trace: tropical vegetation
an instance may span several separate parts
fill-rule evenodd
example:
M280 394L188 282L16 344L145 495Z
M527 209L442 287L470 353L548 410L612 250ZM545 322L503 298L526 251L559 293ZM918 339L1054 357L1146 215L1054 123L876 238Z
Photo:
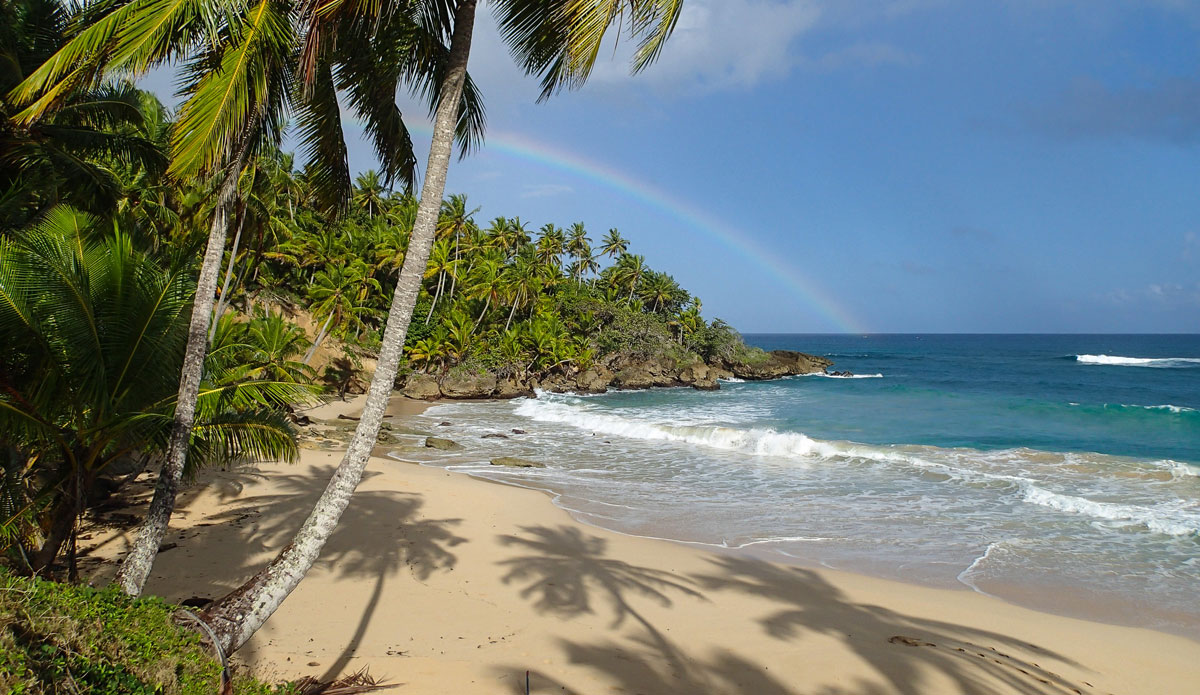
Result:
M584 370L613 354L712 357L744 348L727 325L702 319L700 301L646 261L615 228L595 237L582 222L532 226L515 216L481 222L463 194L442 198L454 142L465 155L482 140L482 100L467 73L477 0L306 4L275 0L65 3L58 0L0 0L0 331L11 350L0 357L0 539L16 571L74 576L77 533L89 508L142 470L158 470L158 488L117 580L125 593L140 593L172 512L179 481L202 466L259 458L290 458L297 451L291 413L323 391L344 393L354 380L347 366L375 360L363 415L344 459L298 536L269 567L203 613L223 647L236 648L269 616L313 563L357 486L399 372L481 370L529 378ZM499 33L526 72L541 79L543 98L585 82L609 28L618 23L636 43L634 71L655 60L678 19L682 0L496 0ZM426 100L435 134L419 199L409 193L416 171L410 136L394 100L399 88ZM343 103L361 120L379 158L379 168L351 177L341 123ZM166 63L182 66L181 105L174 114L128 80ZM290 125L300 145L303 165L279 148Z

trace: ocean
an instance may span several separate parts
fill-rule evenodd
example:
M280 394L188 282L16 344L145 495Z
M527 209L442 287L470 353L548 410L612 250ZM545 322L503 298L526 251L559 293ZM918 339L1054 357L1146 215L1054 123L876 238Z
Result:
M746 335L747 342L765 349L792 349L828 357L855 377L803 376L768 382L723 382L720 390L662 389L583 396L550 394L504 402L438 404L419 416L420 426L466 446L462 452L406 451L400 456L546 492L580 519L615 531L735 549L767 559L853 571L910 582L979 591L1042 610L1169 631L1200 639L1200 356L1200 336L1028 335ZM544 462L545 469L507 469L488 465L495 456L517 456Z

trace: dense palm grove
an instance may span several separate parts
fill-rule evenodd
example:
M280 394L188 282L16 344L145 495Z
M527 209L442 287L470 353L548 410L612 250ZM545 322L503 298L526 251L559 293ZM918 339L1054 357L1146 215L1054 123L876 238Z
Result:
M124 477L152 466L165 456L198 264L224 178L168 176L172 133L179 123L154 96L116 79L78 87L42 118L19 128L13 89L36 67L62 48L79 16L47 0L4 0L0 85L0 326L7 346L0 358L0 425L4 470L0 502L2 540L16 565L37 571L65 556L73 576L77 518ZM316 159L303 167L275 147L263 147L234 172L236 189L187 459L189 468L238 459L294 456L295 432L286 414L326 392L343 392L378 349L396 277L407 253L419 202L410 194L392 190L375 170L360 174L351 186L348 207L330 209L322 195L328 171ZM652 270L616 229L594 235L582 223L533 229L516 217L479 222L465 195L443 200L432 249L404 350L409 369L440 373L457 368L527 376L578 371L609 355L710 354L740 344L725 324L704 322L699 303L666 274Z

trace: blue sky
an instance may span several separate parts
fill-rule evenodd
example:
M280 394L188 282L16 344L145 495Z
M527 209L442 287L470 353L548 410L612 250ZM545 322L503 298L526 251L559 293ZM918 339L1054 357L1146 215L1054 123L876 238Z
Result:
M1200 3L1183 0L875 0L686 0L684 15L660 62L638 76L628 76L622 47L598 67L586 87L536 105L537 83L514 67L483 2L470 66L487 100L489 145L451 168L447 192L465 192L482 219L518 215L533 226L585 221L595 240L616 226L651 266L671 273L704 300L705 315L722 317L744 332L1200 332ZM352 166L372 167L368 146L352 144ZM424 109L401 98L410 122L425 123ZM530 157L528 148L555 153ZM427 134L419 134L422 163Z

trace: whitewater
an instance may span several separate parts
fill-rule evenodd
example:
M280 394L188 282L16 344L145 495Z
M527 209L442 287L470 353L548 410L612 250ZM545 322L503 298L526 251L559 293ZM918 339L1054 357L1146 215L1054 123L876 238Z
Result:
M726 382L718 392L666 389L583 397L556 393L506 402L440 404L420 416L429 429L466 447L450 454L417 449L402 455L490 479L549 492L560 505L585 521L626 533L741 550L764 557L992 594L1032 607L1200 636L1200 605L1194 598L1200 551L1200 373L1189 360L1200 353L1200 338L1041 336L752 336L762 347L796 349L832 357L836 368L875 378ZM1085 355L1127 355L1173 362L1153 370L1075 359ZM539 469L507 469L488 464L497 456L527 457L547 465ZM1053 599L1071 595L1069 606Z

